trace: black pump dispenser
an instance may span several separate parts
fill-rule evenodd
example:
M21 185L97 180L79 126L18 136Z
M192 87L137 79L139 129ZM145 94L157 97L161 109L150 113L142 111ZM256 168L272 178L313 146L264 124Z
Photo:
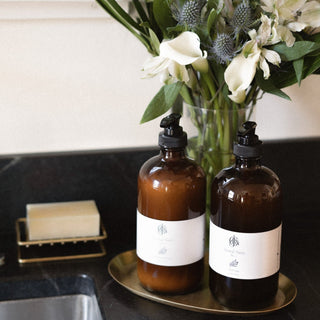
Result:
M256 122L248 121L242 124L242 128L240 128L237 135L238 139L238 143L234 144L233 152L235 156L246 158L254 158L261 157L262 153L262 143L259 139L259 137L255 134L255 130L257 125Z
M159 133L159 146L165 148L182 148L186 147L187 143L187 135L183 130L183 128L179 125L179 121L182 115L174 113L162 119L161 124L160 122L160 127L165 129L163 131Z

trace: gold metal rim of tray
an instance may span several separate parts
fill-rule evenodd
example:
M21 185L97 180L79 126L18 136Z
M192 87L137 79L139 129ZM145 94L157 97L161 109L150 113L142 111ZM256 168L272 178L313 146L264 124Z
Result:
M226 308L217 302L212 295L208 286L208 281L204 280L204 283L200 289L194 292L188 294L171 296L172 295L159 295L145 290L140 284L137 276L136 267L137 258L135 250L131 250L122 253L114 257L110 262L108 266L109 273L116 282L135 294L144 298L164 304L188 310L206 313L223 314L254 315L265 314L279 310L287 306L295 300L297 293L297 289L294 283L287 277L281 273L279 275L279 285L277 293L273 303L266 308L254 310L238 310ZM205 274L207 275L208 267L206 267L207 269ZM206 255L206 261L209 256ZM208 263L204 264L208 266Z
M103 240L107 238L107 233L102 223L100 223L100 235L92 237L84 237L62 238L58 239L38 240L29 240L26 231L26 239L22 239L22 233L21 226L26 229L26 218L18 218L16 221L16 231L18 250L18 262L22 264L27 263L53 261L66 260L77 259L92 258L104 256L106 255L106 250L104 245ZM28 248L34 246L39 246L48 245L52 246L56 245L73 244L75 245L79 243L84 244L91 242L98 242L99 246L99 251L80 254L56 255L51 256L30 258L31 257L22 257L21 248Z

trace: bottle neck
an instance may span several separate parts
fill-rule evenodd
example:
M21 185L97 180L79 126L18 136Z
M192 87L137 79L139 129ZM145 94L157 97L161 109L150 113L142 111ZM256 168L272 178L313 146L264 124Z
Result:
M160 149L160 153L164 159L169 159L167 160L174 159L178 159L185 158L186 156L185 152L185 148L165 148L161 147Z
M261 157L251 158L236 157L236 161L235 166L238 168L248 168L253 169L259 167L261 167Z

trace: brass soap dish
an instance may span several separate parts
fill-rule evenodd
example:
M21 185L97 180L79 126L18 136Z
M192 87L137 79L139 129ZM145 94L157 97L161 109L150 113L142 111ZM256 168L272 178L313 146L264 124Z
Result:
M26 225L26 218L18 218L16 221L16 230L18 250L18 262L22 264L27 263L52 261L89 258L100 257L106 255L106 251L103 240L107 238L107 233L102 223L100 223L100 235L92 237L62 238L60 239L38 240L29 240Z

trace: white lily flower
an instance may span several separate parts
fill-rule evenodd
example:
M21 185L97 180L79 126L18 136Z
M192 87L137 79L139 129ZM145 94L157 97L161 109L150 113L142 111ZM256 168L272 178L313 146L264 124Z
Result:
M207 72L208 68L208 64L206 60L207 53L202 51L200 48L200 40L197 34L188 31L182 33L174 39L167 41L163 41L160 45L160 51L159 55L148 60L145 64L143 68L145 75L144 77L152 77L158 74L161 74L161 82L168 83L177 81L189 82L189 76L186 66L192 64L198 70L202 72Z
M267 61L275 65L279 66L281 59L278 53L272 50L267 50L269 49L262 48L260 57L259 62L259 66L262 71L263 71L265 80L266 79L268 79L270 75L270 69L268 64Z
M278 25L276 28L276 30L278 37L281 40L279 41L284 41L288 47L292 47L293 46L295 42L295 38L292 33L287 27L282 25Z
M314 0L310 1L306 0L262 0L262 9L275 15L276 30L278 35L281 40L286 42L286 45L290 47L295 43L295 39L291 31L298 32L308 27L316 28L320 26L320 5L319 1Z
M145 71L144 79L145 78L149 78L154 76L160 73L164 70L167 69L170 63L170 60L168 59L164 59L163 57L157 56L156 57L152 57L147 60L144 64L143 71Z
M297 21L288 23L288 27L290 30L299 32L300 31L307 27L310 27L315 28L320 27L320 3L317 1L309 1L311 2L306 2L299 10L297 13Z
M259 61L259 68L263 71L265 80L270 77L270 69L267 61L275 65L279 65L281 58L277 52L263 48L264 45L268 45L276 41L273 32L271 19L264 15L262 15L261 20L262 23L257 32L254 28L249 33L249 35L252 40L248 41L245 45L240 54L235 57L225 71L225 80L229 89L233 93L228 97L237 103L241 103L245 100L246 94L246 90L250 85L256 73L256 69Z
M264 44L269 44L269 39L271 39L272 35L272 20L268 17L267 16L262 14L260 20L261 20L261 24L258 30L256 37L261 44L266 45Z
M271 19L264 15L262 15L261 19L262 23L257 32L254 30L248 33L252 40L256 40L258 44L261 49L261 52L259 60L259 68L263 71L265 79L268 79L270 75L270 69L267 61L275 65L279 66L281 60L280 56L277 52L263 48L264 45L268 45L273 44L281 40L271 33L275 31L272 28L272 23Z

